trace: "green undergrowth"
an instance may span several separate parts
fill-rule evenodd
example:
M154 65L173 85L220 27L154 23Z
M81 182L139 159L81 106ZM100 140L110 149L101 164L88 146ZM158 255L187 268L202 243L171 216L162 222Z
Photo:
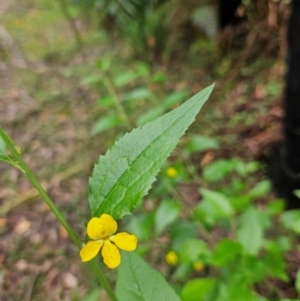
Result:
M299 232L299 211L284 212L284 201L276 199L271 192L270 182L263 176L264 167L261 163L255 162L243 147L237 129L241 124L251 126L268 111L270 103L282 93L282 81L274 78L264 83L267 70L275 64L273 59L258 59L248 64L242 69L243 81L221 82L230 72L233 63L230 57L220 58L214 43L205 39L197 42L190 49L186 63L163 61L159 63L143 62L132 57L124 41L111 41L112 37L92 21L92 29L87 27L81 31L86 61L82 60L72 32L56 1L22 1L22 10L2 15L3 24L19 46L25 57L35 62L42 62L50 69L40 73L28 70L17 71L15 83L26 87L40 107L60 117L44 130L46 134L39 133L39 137L48 136L47 143L51 149L51 143L64 143L63 137L55 138L55 132L64 121L73 119L72 125L79 135L80 154L76 154L76 145L72 145L74 153L65 156L66 160L86 160L88 156L94 159L117 140L134 127L139 128L178 107L191 96L212 81L217 80L215 92L168 161L163 167L155 183L144 201L139 201L133 216L125 216L120 226L135 234L140 240L138 253L143 255L153 267L157 268L174 288L183 301L241 301L247 301L286 300L279 287L273 286L273 281L278 281L284 285L290 281L285 258L290 250L297 248L297 236ZM257 105L255 113L251 114L243 108L255 87L261 80L264 86L266 98L263 103ZM86 284L91 290L83 300L75 289L71 300L95 301L99 296L99 290L94 283ZM41 175L54 174L64 169L64 165L54 164L41 170ZM65 205L66 213L75 212L77 207L85 208L80 198L75 197L74 205ZM82 22L79 8L72 6L69 11ZM298 272L294 294L299 294L300 289ZM241 90L236 98L229 93L237 87ZM74 126L79 115L87 117ZM17 259L18 253L12 249L12 256ZM77 217L73 217L76 223L81 223ZM114 280L115 275L109 275L110 280ZM242 159L237 156L243 151Z

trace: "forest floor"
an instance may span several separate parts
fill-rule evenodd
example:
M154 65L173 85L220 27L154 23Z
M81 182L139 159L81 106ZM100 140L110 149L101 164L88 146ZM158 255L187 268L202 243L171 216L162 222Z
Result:
M77 24L83 38L83 48L78 50L74 34L59 7L52 1L0 1L0 123L22 150L24 159L41 181L80 237L84 237L83 222L89 219L87 198L88 190L88 178L99 155L112 145L119 131L113 130L108 133L91 136L90 131L98 116L103 112L97 105L99 91L87 85L82 84L82 80L95 72L95 61L108 54L116 57L126 69L136 64L127 52L119 53L103 31L88 28L78 16ZM191 130L218 139L221 144L221 150L214 152L212 159L238 156L245 160L258 160L272 144L281 140L282 96L284 84L284 43L278 43L268 52L268 45L251 53L243 48L227 56L219 55L217 49L211 53L207 49L208 64L194 59L197 55L187 57L182 61L154 64L153 69L164 71L169 76L166 90L188 87L193 94L215 81L215 91ZM97 287L97 281L90 278L89 270L79 260L78 251L71 243L66 233L22 173L4 164L0 164L0 300L6 301L53 300L81 300ZM104 294L100 300L107 300Z

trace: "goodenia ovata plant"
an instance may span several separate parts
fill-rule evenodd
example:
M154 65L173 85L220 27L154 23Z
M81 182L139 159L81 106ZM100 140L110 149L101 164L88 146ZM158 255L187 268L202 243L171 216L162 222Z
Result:
M98 163L95 165L93 173L89 181L89 201L92 218L97 218L108 215L117 220L130 213L142 197L147 194L163 164L174 149L212 92L214 85L210 85L177 108L153 121L128 133L115 144L104 156L100 156ZM178 296L158 272L154 270L142 259L135 253L122 253L123 261L118 269L116 296L99 267L94 260L88 261L111 301L136 301L140 300L149 301L157 300L164 301L170 300L175 301L180 300ZM59 221L65 228L76 245L80 248L82 247L81 241L37 180L19 154L8 136L0 126L0 160L7 162L24 171L27 176L40 193ZM100 234L90 238L94 244ZM111 235L106 242L115 243ZM11 151L11 157L6 154L6 147ZM87 232L96 233L100 232L94 228ZM121 240L119 244L124 245L125 241ZM126 244L124 249L129 248ZM131 251L135 248L130 246ZM95 248L93 252L97 253Z

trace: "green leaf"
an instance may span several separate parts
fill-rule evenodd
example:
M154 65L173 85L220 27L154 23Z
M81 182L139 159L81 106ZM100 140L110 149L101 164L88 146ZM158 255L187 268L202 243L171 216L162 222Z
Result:
M207 295L214 285L216 280L213 278L203 278L201 279L194 279L187 282L184 286L182 292L182 300L185 301L197 301L201 300Z
M153 269L141 258L135 252L122 252L122 263L118 269L118 273L116 291L117 296L120 301L152 301L156 300L163 301L180 301L179 297L169 285L161 274Z
M262 215L262 213L253 207L249 207L240 218L240 226L238 230L237 236L237 240L242 244L246 253L253 255L257 255L263 243L264 226L264 221Z
M100 117L91 130L90 133L92 136L104 131L114 128L122 123L122 121L117 116L112 115L112 116Z
M199 190L204 199L205 200L211 205L218 216L223 217L228 217L232 216L234 212L229 200L224 194L214 191L207 189L202 188Z
M82 299L80 300L85 301L98 301L100 297L100 292L102 291L98 288L93 290L91 291L93 292L91 292L86 296Z
M175 251L179 251L182 246L187 239L192 238L196 238L198 234L198 229L195 223L192 222L187 220L177 220L179 221L171 225L171 235L172 247Z
M168 79L167 75L161 72L157 72L155 73L154 73L151 80L156 83L162 82L166 82Z
M166 227L176 220L180 213L181 209L181 205L176 202L172 200L163 200L156 211L155 218L155 229L158 235L159 235L164 231Z
M268 276L280 279L284 281L288 280L287 272L286 274L287 268L285 262L284 253L280 251L276 250L269 250L269 252L266 252L261 260L262 260L264 266L264 270L266 271Z
M298 234L300 234L300 210L291 210L284 212L281 216L281 221L283 225L285 228L293 231Z
M110 57L106 57L106 58L99 60L96 62L96 67L100 70L104 72L108 71L111 65L112 61Z
M136 205L139 200L147 193L155 179L162 166L189 126L195 119L197 114L209 96L213 89L213 85L200 92L176 109L151 122L140 128L134 130L119 140L104 156L100 156L99 161L95 166L92 176L89 182L89 202L93 216L98 216L104 213L111 214L116 220L129 213Z
M89 75L82 79L80 83L81 85L85 85L92 84L100 82L100 76L96 74L91 74L93 75Z
M248 279L240 272L231 269L227 269L227 274L223 279L219 279L214 287L212 292L206 300L213 301L257 301L256 294L250 288L248 284Z
M154 108L141 115L138 119L136 123L138 125L143 125L147 123L148 122L152 121L158 117L162 114L163 114L165 110L164 109L162 106L158 106Z
M164 108L167 109L172 108L173 106L183 102L188 96L189 95L189 91L185 90L181 90L183 91L174 92L170 94L164 99L163 104Z
M216 139L200 135L192 135L189 140L187 144L185 149L189 152L191 153L196 152L201 152L214 149L219 149L220 146L218 141Z
M146 88L139 88L135 89L125 95L124 95L123 99L127 101L130 100L134 100L147 99L151 97L151 95L152 95L150 90Z
M219 241L212 255L211 261L214 265L219 266L224 266L228 264L231 261L236 258L237 255L241 253L242 249L241 245L237 242L232 241L228 239L224 239L220 241Z
M283 209L284 211L285 204L284 200L279 199L273 200L267 204L266 210L265 210L268 215L271 216L277 215L281 213L282 213Z
M212 162L210 165L206 166L203 170L203 178L209 182L215 182L224 179L233 169L233 165L231 161L232 160L219 160Z
M141 75L139 72L130 71L126 71L128 72L123 72L118 75L114 78L114 83L117 87L121 87L126 85L134 81L138 78L142 76Z
M264 196L269 192L271 188L271 184L269 180L264 180L255 185L256 186L247 194L253 198L256 198Z
M0 161L3 157L4 160L4 158L8 158L8 156L6 152L6 145L2 138L0 136Z
M1 136L0 137L0 153L6 153L6 145Z
M205 259L210 256L210 251L207 245L204 241L197 239L190 238L186 240L185 240L181 247L181 249L179 252L180 257L180 261L184 263L189 262L194 262L200 259L201 258L202 260Z
M0 161L4 161L11 164L12 160L7 154L6 151L6 145L2 138L0 136Z
M293 192L295 196L298 196L296 197L300 198L300 190L294 190Z
M115 101L113 96L109 95L102 97L97 100L97 102L100 106L108 108L114 107L115 105Z
M235 210L245 210L249 205L251 201L251 198L247 195L235 195L230 198L231 204Z
M176 269L172 275L172 280L175 281L181 281L185 282L191 274L192 273L194 272L193 267L191 263L180 263L178 267Z
M153 234L153 230L152 230L154 222L154 218L153 214L140 214L137 216L131 216L129 220L129 222L126 226L127 233L128 232L134 234L139 240L140 241L144 241L150 239L150 238Z

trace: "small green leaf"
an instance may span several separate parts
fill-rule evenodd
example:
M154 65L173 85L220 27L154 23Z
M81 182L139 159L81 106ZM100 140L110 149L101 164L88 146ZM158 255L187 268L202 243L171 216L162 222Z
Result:
M238 158L234 158L233 160L232 158L232 162L234 170L241 176L244 177L248 174L247 165L247 163Z
M145 88L138 88L136 89L135 89L125 95L124 95L123 99L126 101L133 100L147 99L151 97L152 95L151 91L149 89Z
M111 214L116 220L129 213L136 205L141 198L147 193L161 168L167 158L178 143L190 124L194 121L197 114L209 96L214 86L210 86L193 97L176 109L151 122L140 128L134 130L119 140L104 156L100 156L99 162L95 165L94 170L89 182L89 202L93 216L98 216L104 213Z
M269 192L271 188L271 184L269 180L264 180L256 184L256 186L247 194L253 198L258 198L264 196Z
M100 78L99 75L95 74L91 74L93 75L89 75L82 79L80 83L82 85L86 85L100 82Z
M141 258L135 252L122 252L122 263L118 269L118 273L116 291L117 296L120 301L152 301L156 300L163 301L180 301L179 297L169 285L161 274L152 268Z
M300 210L291 210L284 212L281 216L281 221L283 225L285 228L293 231L298 234L300 234Z
M164 109L162 106L158 106L154 108L141 115L138 119L136 123L138 125L143 125L147 123L148 122L152 121L158 117L162 114L163 114L165 110Z
M112 60L110 59L112 58L108 57L97 61L96 63L96 67L100 70L104 72L108 71L111 65Z
M223 240L219 241L212 255L211 261L213 265L219 266L223 266L227 265L230 261L234 260L238 254L240 254L242 250L242 246L237 242L232 241L228 239L221 239Z
M233 171L233 165L231 161L232 160L219 160L212 162L210 165L206 166L203 170L203 178L209 182L215 182L224 179L229 173Z
M180 213L181 207L181 205L176 202L172 200L163 200L156 211L155 218L155 228L158 235L159 235L164 231L166 227L176 220Z
M126 71L128 72L123 72L118 75L114 78L114 83L117 87L121 87L126 85L134 81L141 76L139 72L131 71Z
M113 96L109 95L102 97L97 100L97 103L102 107L110 108L115 106L115 102Z
M270 216L272 216L280 214L284 210L285 204L284 200L278 199L277 200L273 200L267 204L266 211L266 213Z
M11 164L12 160L7 154L6 151L6 145L2 138L0 136L0 161L4 161Z
M187 282L184 286L182 292L182 300L185 301L198 301L203 299L211 290L214 285L216 280L213 278L202 278L200 279L194 279Z
M6 152L6 145L2 138L0 136L0 160L1 158L5 158L7 157L8 159L8 156Z
M235 210L243 210L247 208L251 201L251 198L247 195L238 195L230 198L231 204Z
M150 238L153 234L153 230L152 230L154 222L154 218L153 214L140 214L137 216L131 216L129 220L129 222L126 226L126 230L131 233L137 236L139 240L140 241L144 241L150 239Z
M190 238L186 240L185 240L181 247L181 249L179 252L180 257L180 261L184 263L187 262L194 262L200 259L205 259L210 256L210 251L207 245L204 241L197 239Z
M237 240L242 244L246 253L253 255L257 255L263 243L264 228L265 226L263 220L262 213L253 207L249 207L240 218L240 226L238 230L237 236Z
M171 225L171 229L172 247L175 251L179 251L182 246L187 239L191 238L196 238L198 234L198 230L197 226L193 222L186 220L178 220L177 222Z
M152 81L156 83L157 81L157 83L159 82L163 83L161 82L166 82L168 79L167 75L161 72L158 72L154 73L152 77Z
M175 281L186 281L193 271L193 267L191 263L180 263L178 267L176 269L172 275L172 280Z
M224 194L214 191L207 189L202 188L199 190L204 199L212 206L219 216L225 217L229 217L232 216L234 211L231 205L229 200Z
M253 290L249 286L247 277L240 271L229 269L227 269L228 275L217 281L211 293L206 300L213 301L257 301L256 295Z
M203 152L203 151L219 149L220 146L218 141L216 139L200 135L192 135L189 140L185 148L187 151L191 153L196 152Z
M122 121L117 116L111 115L113 116L100 117L93 127L90 133L92 136L104 131L114 128L122 123Z
M100 297L100 292L102 291L98 288L93 290L91 291L93 292L91 292L86 296L82 299L80 300L85 301L98 301Z
M163 106L165 109L169 109L173 107L173 106L183 102L188 96L189 95L189 91L185 90L181 90L183 91L174 92L170 94L165 98L163 102Z
M286 271L286 267L284 255L282 251L276 250L269 250L269 252L266 252L261 260L264 266L264 270L265 270L268 276L280 279L284 281L288 281L288 277Z
M6 153L6 145L1 136L0 137L0 153Z
M295 196L298 196L296 197L300 198L300 190L294 190L293 192Z

